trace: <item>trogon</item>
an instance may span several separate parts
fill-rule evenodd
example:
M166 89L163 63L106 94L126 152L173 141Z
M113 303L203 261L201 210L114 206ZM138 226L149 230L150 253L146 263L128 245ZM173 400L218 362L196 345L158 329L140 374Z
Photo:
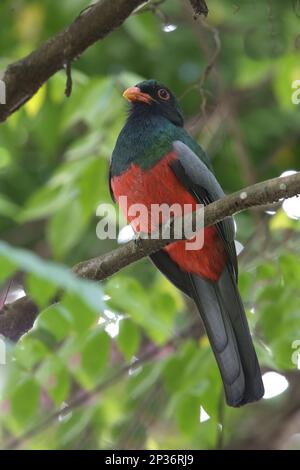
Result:
M135 231L151 231L156 228L147 215L138 219L130 214L129 208L135 204L142 204L151 212L151 207L156 204L178 205L183 208L188 204L192 211L199 204L207 205L225 195L214 174L208 157L202 148L188 133L183 127L184 121L176 98L168 88L154 80L147 80L127 89L123 96L131 103L127 120L119 135L112 155L109 174L111 194L114 200L118 202ZM260 369L250 333L242 301L237 287L238 275L237 257L234 240L235 231L232 217L228 217L221 222L204 229L204 243L201 249L188 250L184 240L176 241L151 256L153 263L174 285L194 300L202 319L219 368L224 387L227 404L236 407L258 400L263 396L264 390ZM165 222L160 216L159 223Z

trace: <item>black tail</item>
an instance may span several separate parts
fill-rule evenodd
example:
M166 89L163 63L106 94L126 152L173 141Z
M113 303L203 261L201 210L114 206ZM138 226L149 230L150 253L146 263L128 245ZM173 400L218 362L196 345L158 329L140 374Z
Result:
M191 274L191 282L193 286L193 296L203 321L213 350L217 361L224 386L227 404L236 407L258 400L263 396L264 392L260 369L250 333L242 302L235 281L226 267L218 282L209 281Z

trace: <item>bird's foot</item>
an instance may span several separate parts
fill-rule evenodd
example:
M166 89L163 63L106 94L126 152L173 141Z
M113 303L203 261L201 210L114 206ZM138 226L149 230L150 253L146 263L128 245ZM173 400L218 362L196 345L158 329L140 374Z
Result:
M136 233L134 238L134 242L139 251L143 252L144 250L143 241L144 237L143 234L139 233Z

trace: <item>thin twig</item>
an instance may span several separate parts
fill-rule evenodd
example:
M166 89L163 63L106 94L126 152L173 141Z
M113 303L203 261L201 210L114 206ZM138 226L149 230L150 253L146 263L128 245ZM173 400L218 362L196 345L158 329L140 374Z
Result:
M221 50L221 42L218 29L210 25L206 21L200 20L200 21L203 28L210 32L214 41L215 46L212 55L208 59L208 61L203 72L198 80L186 89L184 93L180 96L179 100L182 100L189 92L193 90L197 90L201 97L202 102L201 107L201 115L205 117L207 100L206 97L208 92L203 88L212 71L215 65ZM200 117L198 115L198 120Z
M2 310L4 306L8 295L13 281L12 279L6 283L2 289L0 287L0 311Z
M67 78L65 92L65 96L69 98L71 96L73 84L72 78L71 61L67 61L67 62L65 65L66 74Z

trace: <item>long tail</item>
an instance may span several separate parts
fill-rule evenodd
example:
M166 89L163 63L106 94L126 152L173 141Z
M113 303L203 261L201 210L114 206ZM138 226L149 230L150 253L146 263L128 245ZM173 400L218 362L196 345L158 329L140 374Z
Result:
M231 406L238 407L247 403L258 400L263 396L264 392L260 369L250 333L243 305L235 281L226 267L217 283L192 275L190 277L192 285L194 299L198 308L218 364L224 386L227 404Z

